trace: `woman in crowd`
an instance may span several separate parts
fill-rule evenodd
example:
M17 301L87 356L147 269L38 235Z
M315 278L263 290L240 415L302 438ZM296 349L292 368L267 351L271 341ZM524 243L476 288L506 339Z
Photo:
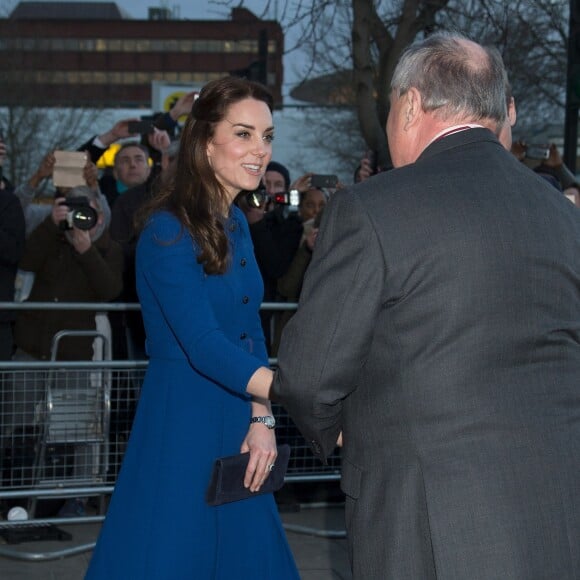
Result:
M268 476L277 454L269 401L250 394L266 395L271 377L258 313L263 291L246 219L232 201L240 191L256 189L272 155L272 98L263 86L246 80L229 77L207 83L194 104L183 131L175 175L147 208L137 249L137 286L145 325L150 361L126 455L109 509L86 579L139 580L295 579L299 577L271 493L211 508L203 501L215 458L250 451L244 485L257 492Z

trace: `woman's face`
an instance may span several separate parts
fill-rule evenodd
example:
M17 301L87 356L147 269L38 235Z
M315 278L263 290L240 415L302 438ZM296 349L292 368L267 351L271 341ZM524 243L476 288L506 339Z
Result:
M317 189L312 189L307 191L301 204L299 210L300 215L303 221L315 218L324 207L326 204L326 198L323 192Z
M216 125L214 135L208 145L207 150L209 161L219 182L227 191L232 201L241 190L254 190L258 187L272 155L273 125L271 112L265 102L249 98L231 105L224 119Z

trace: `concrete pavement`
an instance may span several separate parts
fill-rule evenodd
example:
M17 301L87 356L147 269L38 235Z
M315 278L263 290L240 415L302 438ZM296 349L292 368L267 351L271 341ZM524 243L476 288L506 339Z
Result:
M299 496L300 503L290 501L285 496L279 504L282 519L287 531L288 539L299 569L302 580L352 580L344 534L344 505L334 496L330 502L325 501L302 503L304 498ZM77 555L49 561L22 561L7 557L3 553L7 551L11 553L51 553L89 544L95 541L100 527L99 523L71 524L58 524L59 529L69 532L72 536L72 540L60 541L38 541L8 545L0 539L0 580L82 580L90 559L91 551L85 551Z

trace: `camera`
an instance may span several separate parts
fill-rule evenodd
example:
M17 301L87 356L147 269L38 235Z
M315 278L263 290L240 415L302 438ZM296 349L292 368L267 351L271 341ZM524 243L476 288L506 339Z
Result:
M335 188L338 183L338 177L335 175L330 175L316 174L312 176L310 182L312 187L317 188Z
M297 209L299 205L300 199L300 192L295 189L288 192L280 192L274 194L274 200L276 204L289 206L292 209Z
M266 201L268 197L266 190L261 188L255 190L247 192L246 195L246 200L249 207L256 208L260 208Z
M82 196L70 197L58 205L67 205L69 209L65 219L60 222L59 226L61 230L70 230L74 228L87 231L94 227L98 220L98 215L96 210L91 206L87 197Z
M128 132L131 134L137 134L146 135L154 132L155 128L153 122L149 120L143 120L139 121L128 121Z

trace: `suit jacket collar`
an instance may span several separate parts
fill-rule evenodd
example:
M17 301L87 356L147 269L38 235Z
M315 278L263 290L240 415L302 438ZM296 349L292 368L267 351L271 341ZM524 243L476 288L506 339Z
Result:
M447 136L437 140L428 145L423 151L417 160L419 161L459 147L463 147L472 143L485 142L492 142L502 147L497 138L489 129L483 128L471 128Z

